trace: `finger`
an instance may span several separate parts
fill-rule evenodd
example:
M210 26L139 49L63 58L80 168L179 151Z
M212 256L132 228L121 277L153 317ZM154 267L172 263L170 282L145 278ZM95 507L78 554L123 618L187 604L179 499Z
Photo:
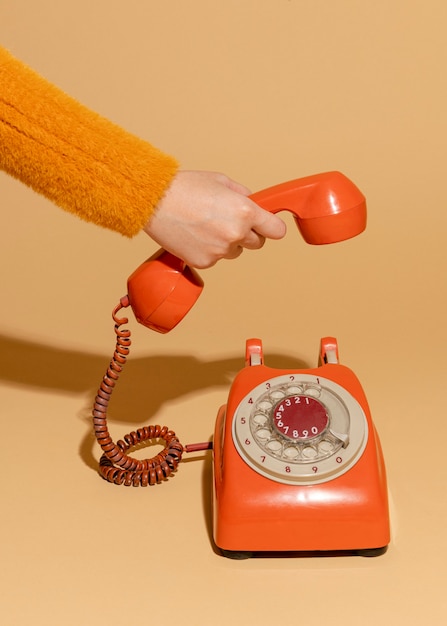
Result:
M269 212L258 206L256 211L252 225L252 229L260 235L269 239L280 239L284 237L286 233L286 225L284 221L276 215Z
M244 248L254 250L262 248L265 242L265 237L256 232L252 230L244 239L241 244Z
M232 247L222 258L229 260L235 259L239 257L242 253L243 252L243 248L240 244L236 246L232 246Z

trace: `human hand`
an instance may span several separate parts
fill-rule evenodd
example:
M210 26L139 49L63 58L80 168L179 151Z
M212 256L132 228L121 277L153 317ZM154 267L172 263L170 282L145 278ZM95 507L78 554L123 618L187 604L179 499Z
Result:
M200 171L179 171L175 177L144 229L149 236L165 249L195 268L209 268L221 259L233 259L239 256L245 248L254 250L263 247L266 238L279 240L286 234L286 226L282 219L256 205L248 196L251 191L220 173Z

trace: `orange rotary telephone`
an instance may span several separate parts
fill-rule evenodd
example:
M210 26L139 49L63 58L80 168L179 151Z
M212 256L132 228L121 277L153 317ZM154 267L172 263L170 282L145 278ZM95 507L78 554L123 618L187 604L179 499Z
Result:
M122 328L129 320L118 317L119 310L130 305L138 322L161 333L167 333L180 322L200 295L204 284L196 272L170 253L160 250L137 269L128 280L128 292L114 309L116 348L95 400L93 418L96 438L103 451L99 473L107 480L116 484L143 486L159 484L175 472L185 452L213 449L214 499L214 542L224 555L235 558L244 558L255 553L290 552L318 553L337 551L375 555L385 552L390 536L385 467L379 441L362 387L352 371L340 364L336 339L328 337L321 340L319 368L301 370L277 370L265 366L262 344L259 339L247 340L245 366L233 381L227 404L218 411L213 442L183 446L173 431L164 426L147 426L134 431L115 443L108 432L107 414L110 398L129 353L131 331ZM275 213L285 209L291 212L306 243L325 244L350 238L362 232L366 225L366 202L358 188L340 172L328 172L287 182L253 194L251 198L264 209ZM127 454L132 448L153 440L164 442L164 449L152 459L138 460Z

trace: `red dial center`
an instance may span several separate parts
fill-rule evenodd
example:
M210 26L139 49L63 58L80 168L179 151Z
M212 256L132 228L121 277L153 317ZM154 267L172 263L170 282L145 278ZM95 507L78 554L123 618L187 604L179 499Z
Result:
M281 434L290 439L295 440L307 440L317 436L325 430L329 421L329 417L326 409L322 403L312 397L301 395L294 395L285 398L275 405L273 412L273 420L276 428Z

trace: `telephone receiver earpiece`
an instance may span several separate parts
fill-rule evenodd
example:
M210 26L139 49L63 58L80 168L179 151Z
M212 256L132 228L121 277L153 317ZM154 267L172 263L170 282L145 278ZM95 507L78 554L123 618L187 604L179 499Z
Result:
M264 209L272 213L277 213L284 210L293 214L295 222L305 241L310 244L317 245L334 243L354 237L361 233L366 228L366 203L365 198L359 189L345 176L339 172L332 171L289 181L252 194L250 198Z
M265 210L275 213L285 210L292 213L298 228L307 243L317 245L333 243L351 238L361 233L366 228L366 202L363 195L353 182L339 172L326 172L286 182L252 194L250 198ZM120 300L123 306L130 305L138 322L147 327L162 333L167 333L179 323L195 303L203 289L204 283L196 271L188 266L180 259L165 250L161 249L134 271L128 280L128 294Z

